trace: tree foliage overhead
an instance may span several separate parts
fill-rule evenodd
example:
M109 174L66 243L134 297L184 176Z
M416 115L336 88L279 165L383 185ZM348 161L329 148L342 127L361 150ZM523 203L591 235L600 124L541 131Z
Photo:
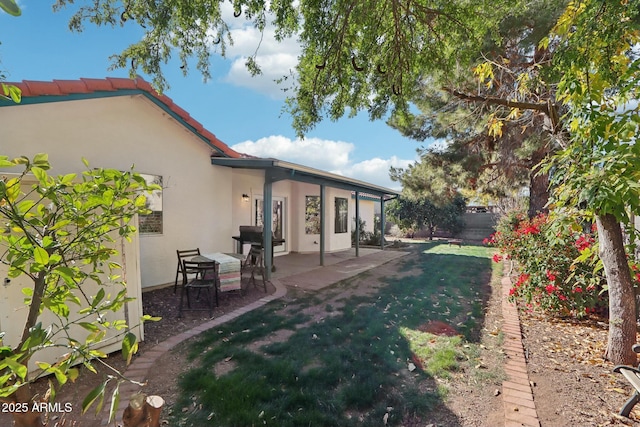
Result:
M388 111L406 111L410 100L419 88L421 81L437 70L452 78L456 76L455 69L466 66L489 36L496 30L501 16L525 3L521 0L433 0L418 2L407 0L304 0L297 2L290 0L233 0L234 18L225 17L223 3L219 0L99 0L90 2L75 0L57 0L53 9L75 8L69 27L80 32L87 22L98 25L116 26L136 23L144 30L144 37L113 57L114 67L127 68L133 76L139 69L152 76L154 84L161 90L168 86L161 67L173 56L179 57L184 73L188 72L189 58L197 57L197 68L205 78L210 77L210 61L212 53L225 55L228 44L232 43L229 19L245 19L261 31L273 24L277 40L292 36L299 38L302 50L297 71L299 75L294 95L289 99L289 109L294 117L294 127L301 133L308 131L326 115L333 119L367 110L372 118L380 118ZM247 61L248 68L255 73L260 71L253 55Z
M153 83L160 92L169 87L162 68L173 57L178 56L183 74L189 73L189 59L197 58L196 67L205 80L211 77L210 66L212 54L219 54L224 57L228 46L233 43L229 22L225 21L223 1L219 0L56 0L54 10L65 8L76 9L68 25L72 31L82 31L86 23L102 26L123 26L135 23L145 32L143 37L112 57L114 68L127 68L133 78L140 70L153 77ZM233 0L234 19L246 19L262 32L269 23L276 27L275 36L278 41L291 36L299 27L300 13L293 0L276 0L268 2L264 0ZM247 66L254 74L260 72L254 55L247 59Z
M416 175L434 174L433 169L460 170L456 175L448 175L452 185L495 197L506 196L528 186L531 197L530 215L543 210L547 201L548 182L546 176L536 174L538 164L559 145L555 141L558 137L548 118L549 104L555 105L555 83L550 77L554 45L541 48L538 43L546 36L567 4L565 0L539 0L528 2L521 10L514 10L502 17L497 37L489 38L476 54L476 66L458 70L461 77L454 82L455 86L435 72L430 79L421 81L422 89L411 99L421 112L391 116L387 123L407 136L420 141L430 138L445 140L446 146L422 150L420 162L404 173L405 181L411 185Z

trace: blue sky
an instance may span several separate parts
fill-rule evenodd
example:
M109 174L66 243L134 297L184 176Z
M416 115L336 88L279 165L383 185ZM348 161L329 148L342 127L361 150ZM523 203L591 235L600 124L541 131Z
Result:
M337 122L324 121L301 141L297 139L289 116L282 113L284 97L273 80L285 74L295 65L298 47L293 40L278 44L266 35L259 50L258 62L263 70L263 77L251 78L244 68L244 58L256 49L259 34L242 19L233 19L231 5L227 3L234 45L229 47L226 61L217 56L212 57L212 79L205 83L195 66L185 78L177 63L170 63L163 68L171 88L165 93L220 139L237 150L262 157L272 157L326 170L392 188L400 187L388 178L388 166L405 167L416 159L416 150L422 144L404 137L381 121L371 122L364 114L352 119L345 118ZM83 33L72 33L68 28L68 19L75 8L54 13L51 7L53 0L21 0L22 16L16 18L0 12L0 69L5 71L8 81L120 77L128 77L126 70L109 70L110 57L141 37L141 30L131 24L123 28L97 27L87 24Z

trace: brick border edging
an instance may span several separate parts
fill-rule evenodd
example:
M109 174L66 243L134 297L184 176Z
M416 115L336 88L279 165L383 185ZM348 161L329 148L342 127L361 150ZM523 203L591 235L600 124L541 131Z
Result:
M186 340L196 336L205 331L218 326L265 305L286 295L288 289L277 279L273 279L269 282L275 286L275 292L250 304L239 308L231 312L210 320L191 329L169 338L146 351L129 365L123 375L129 379L140 382L144 382L151 368L157 360L175 346ZM116 411L115 426L121 420L124 409L128 406L129 402L128 397L141 390L141 386L135 384L130 382L122 383L119 391L121 398L119 405ZM110 398L103 411L101 426L109 426L109 416Z
M504 334L503 348L505 355L505 361L504 370L507 378L502 384L502 392L505 415L505 427L540 427L540 422L537 413L528 373L522 340L522 334L517 305L508 301L510 290L512 286L507 263L505 261L503 277L501 281L502 289L502 309L503 321L502 330Z

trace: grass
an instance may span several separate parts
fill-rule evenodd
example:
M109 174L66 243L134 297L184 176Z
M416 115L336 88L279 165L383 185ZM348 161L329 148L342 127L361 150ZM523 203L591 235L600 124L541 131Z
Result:
M436 379L445 378L460 368L460 362L471 357L482 324L483 308L491 274L490 251L480 247L425 244L404 262L400 269L413 274L402 277L376 278L375 270L337 284L325 290L284 303L276 301L215 330L205 332L189 349L191 358L198 361L200 366L185 373L179 380L182 398L171 410L170 425L184 426L203 425L232 426L357 426L380 425L383 417L387 416L387 425L401 425L404 417L428 414L443 400L446 391ZM452 337L438 336L419 331L421 326L433 320L449 323L457 328L461 335ZM367 293L345 297L345 292L360 282L370 285ZM215 376L214 366L233 360L234 368L224 375ZM257 349L246 345L258 340L267 341L274 341ZM285 339L276 339L281 331L288 331ZM411 362L419 368L411 371Z

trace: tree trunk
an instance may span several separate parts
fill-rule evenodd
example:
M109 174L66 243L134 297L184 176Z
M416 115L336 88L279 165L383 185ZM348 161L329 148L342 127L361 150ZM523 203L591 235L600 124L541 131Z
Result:
M609 297L609 324L608 343L605 358L615 364L633 365L637 363L636 356L631 347L636 343L635 296L634 288L625 252L622 232L619 221L612 214L596 215L599 241L599 254L602 261L607 281Z
M549 195L549 175L540 173L538 165L545 157L547 153L545 152L537 152L533 154L531 161L531 167L529 187L529 204L528 215L531 219L539 213L545 213L549 211L546 205L548 203Z

